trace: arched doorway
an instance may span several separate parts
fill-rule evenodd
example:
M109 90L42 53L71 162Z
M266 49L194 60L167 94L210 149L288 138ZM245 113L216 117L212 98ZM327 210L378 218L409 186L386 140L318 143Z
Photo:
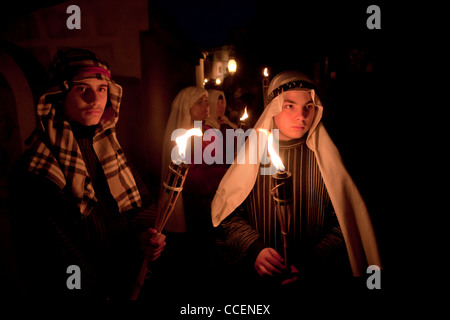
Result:
M26 73L34 73L34 69L29 70L20 66L17 60L23 59L25 50L18 48L22 53L19 53L19 58L0 47L0 259L3 263L0 266L0 283L2 283L0 296L6 296L13 297L19 295L22 289L21 277L17 268L15 256L11 243L10 234L10 227L8 213L9 206L7 180L8 173L11 167L19 158L25 149L25 144L24 142L34 129L36 125L35 116L35 104L36 98L30 85L29 75L27 79ZM33 74L32 78L40 75Z

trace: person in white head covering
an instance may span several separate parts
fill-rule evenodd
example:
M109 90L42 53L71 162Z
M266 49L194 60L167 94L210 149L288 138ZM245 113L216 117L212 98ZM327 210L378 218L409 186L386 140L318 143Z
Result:
M197 208L202 207L198 205L201 197L212 197L226 169L223 165L209 165L205 163L203 158L201 163L195 163L192 159L188 159L190 168L184 186L183 192L180 196L173 213L166 226L166 230L170 232L183 232L187 231L186 224L190 224L190 229L205 229L205 225L211 225L209 211L206 217L200 218L197 210L189 210L192 214L191 221L185 216L185 202L189 202L188 195L196 197L197 204ZM212 128L205 123L209 118L210 112L208 97L208 91L203 88L191 86L180 91L173 101L171 111L166 128L164 140L162 160L162 177L165 177L171 158L171 152L176 143L172 139L172 133L177 129L190 129L194 127L194 122L202 122L202 131ZM217 138L208 137L211 139L209 140L202 139L202 156L204 148ZM214 136L214 132L209 131ZM195 146L194 142L191 147ZM198 217L201 222L199 224Z
M208 92L208 97L210 108L210 116L206 120L206 125L219 130L223 132L227 129L237 129L237 125L229 120L229 118L225 115L226 107L226 100L224 92L219 90L214 89L210 89Z
M191 86L181 90L176 96L172 103L171 110L166 127L163 144L162 157L162 180L166 176L169 164L172 160L171 153L176 144L172 139L172 133L177 129L190 129L194 127L194 121L204 121L209 115L208 92L204 89L199 87ZM183 204L183 199L181 194L174 210L166 226L166 230L170 232L186 232L186 225Z
M169 252L164 261L169 261L164 269L168 280L178 286L185 287L195 285L198 290L202 284L202 277L206 271L211 253L215 244L212 232L213 228L210 213L211 202L220 181L226 171L226 166L219 164L207 164L203 158L205 148L219 137L214 137L215 132L207 130L211 128L204 123L209 114L208 91L202 88L191 86L181 90L176 96L173 102L166 129L163 147L162 164L162 179L166 174L171 158L171 153L176 144L172 139L172 133L178 129L189 129L201 126L204 137L192 137L187 146L186 159L189 168L182 192L179 197L172 214L164 228L167 233ZM201 148L202 156L201 163L195 160L197 150ZM211 140L206 139L210 135Z
M310 278L313 282L319 279L329 279L335 269L340 269L339 252L347 252L350 266L347 271L355 276L360 276L365 273L368 265L381 265L376 239L367 208L358 190L347 171L338 151L321 122L323 108L312 83L304 74L293 71L287 71L279 74L272 80L268 90L268 104L256 124L255 129L279 129L279 142L280 156L285 166L293 174L293 216L289 233L289 258L294 267L290 271L296 273L300 270L299 277L301 281ZM262 162L259 157L256 164L233 164L222 179L212 203L211 213L214 226L218 228L224 252L228 260L233 262L248 261L260 276L273 278L284 271L281 234L270 193L270 176L261 174ZM250 140L248 140L240 152L248 152Z
M229 119L225 114L227 104L224 92L216 89L209 89L208 92L208 98L210 106L210 116L206 120L205 124L206 128L211 129L219 130L221 135L222 149L225 150L228 146L229 142L227 142L227 131L233 131L239 127ZM226 152L223 152L222 162L227 164ZM229 137L235 141L233 141L234 145L237 145L237 139L234 135ZM231 149L227 152L234 152L236 151Z

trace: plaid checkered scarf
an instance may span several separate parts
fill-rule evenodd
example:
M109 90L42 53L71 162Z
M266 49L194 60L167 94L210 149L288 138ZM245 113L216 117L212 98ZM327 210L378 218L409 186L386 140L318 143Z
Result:
M125 156L117 139L115 125L118 120L119 110L122 93L122 88L111 79L108 65L93 56L86 55L86 51L58 52L50 71L57 86L50 90L40 98L37 109L40 125L31 137L31 147L32 154L29 164L28 171L47 177L62 189L69 185L82 215L89 215L97 199L96 195L78 144L72 131L70 124L64 116L61 96L69 89L69 82L75 82L88 78L96 78L106 80L109 88L109 100L99 124L97 126L93 139L93 148L101 164L112 195L116 201L120 212L124 212L136 207L140 207L142 203L140 195Z

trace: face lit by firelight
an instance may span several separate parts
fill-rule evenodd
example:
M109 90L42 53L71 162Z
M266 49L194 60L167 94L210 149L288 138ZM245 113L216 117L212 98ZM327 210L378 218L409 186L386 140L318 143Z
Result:
M92 78L89 78L72 84L64 102L64 111L70 122L73 121L85 126L90 126L98 124L102 116L106 106L108 98L108 83L104 80Z
M209 107L208 98L206 94L196 101L190 109L190 112L192 121L202 121L206 119L209 115Z
M216 109L217 117L219 118L223 116L225 112L225 105L223 96L220 96L217 101Z
M292 90L286 92L281 112L274 117L275 126L279 129L279 139L286 141L301 138L310 128L314 119L315 113L315 106L311 96L311 93L307 91Z

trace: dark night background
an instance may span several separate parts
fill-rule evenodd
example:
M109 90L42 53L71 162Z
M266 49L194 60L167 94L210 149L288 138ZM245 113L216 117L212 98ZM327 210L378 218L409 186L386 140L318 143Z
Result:
M173 32L182 33L187 47L205 49L233 44L238 68L233 80L245 91L252 92L261 86L261 71L267 65L272 76L284 70L293 69L301 71L313 77L318 67L320 76L319 91L325 110L324 122L326 127L341 153L345 163L367 203L379 242L381 256L385 269L382 280L382 292L376 298L384 302L397 294L405 294L410 283L416 281L410 294L415 295L422 277L406 275L410 252L417 254L415 246L416 241L408 238L411 221L414 217L405 197L410 197L408 182L410 177L404 158L410 145L410 139L403 129L409 120L404 114L409 110L403 84L409 76L403 72L410 66L411 32L421 27L408 27L407 19L415 19L406 6L384 1L235 1L169 1L157 0L149 2L162 13L160 25L173 24ZM40 1L24 6L17 2L7 10L2 10L0 27L4 28L19 15L63 2L59 1ZM368 16L365 9L372 4L378 5L381 10L381 30L368 30L366 23ZM254 98L257 113L262 111L259 92ZM327 73L324 72L325 57L328 59ZM2 282L9 276L1 276ZM172 93L178 88L170 87ZM336 77L329 77L332 71ZM187 82L179 81L179 86Z

